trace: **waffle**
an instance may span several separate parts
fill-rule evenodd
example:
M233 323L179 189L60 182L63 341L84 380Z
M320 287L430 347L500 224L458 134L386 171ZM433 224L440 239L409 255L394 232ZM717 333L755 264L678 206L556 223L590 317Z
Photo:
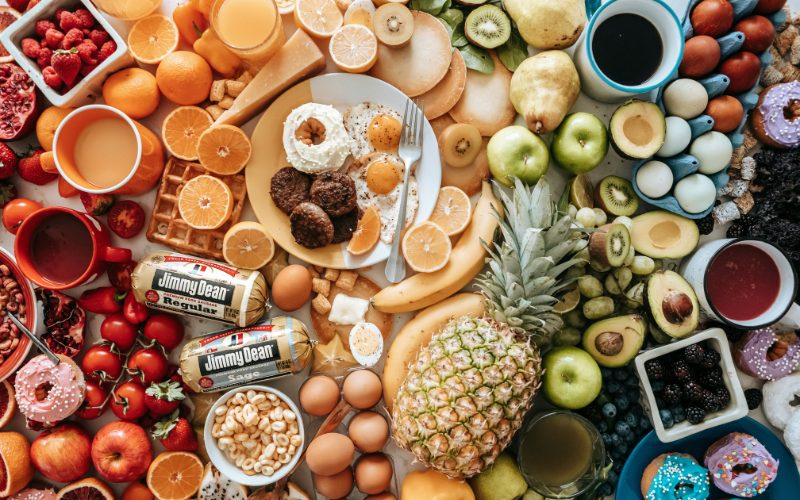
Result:
M246 196L245 176L240 174L229 176L217 176L226 183L231 190L234 201L233 209L230 217L226 223L214 230L200 230L192 228L182 218L178 209L178 193L182 185L191 179L200 175L211 175L200 164L181 160L172 157L166 164L160 185L156 195L146 235L149 241L162 244L184 253L219 260L223 258L222 250L224 237L229 228L238 222L245 204Z

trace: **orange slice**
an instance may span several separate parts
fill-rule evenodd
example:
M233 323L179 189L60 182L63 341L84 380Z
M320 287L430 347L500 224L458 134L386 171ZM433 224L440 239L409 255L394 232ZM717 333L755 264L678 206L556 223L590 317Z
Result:
M237 127L225 124L209 128L200 135L197 147L198 158L203 167L211 172L223 175L230 175L238 173L249 161L252 151L252 144L244 131Z
M217 178L209 175L201 175L190 180L184 184L178 195L178 206L180 214L187 224L196 229L215 229L223 225L229 218L232 212L233 204L233 197L230 189L224 182Z
M181 159L191 161L198 160L198 145L201 134L213 126L213 120L210 114L201 108L193 106L184 106L174 109L165 119L162 126L162 139L168 151L174 156Z
M157 64L176 49L179 41L179 33L176 25L173 20L162 15L156 14L137 21L132 27L128 36L128 48L135 59L142 64Z
M225 235L223 242L223 256L226 261L233 266L245 269L259 269L267 264L273 257L275 253L275 245L271 237L263 226L257 222L251 221L244 221L232 226Z
M338 68L348 73L362 73L367 71L377 62L377 39L372 31L367 27L361 24L347 24L336 30L330 40L329 51L332 59Z
M147 485L156 497L162 500L184 500L193 497L201 485L204 470L203 463L197 455L187 452L174 451L162 453L155 458L149 467L146 479Z
M359 221L356 229L346 249L353 255L362 255L370 251L376 244L380 237L381 223L378 209L371 205L364 213Z
M0 6L0 32L4 31L6 28L20 18L21 14L19 12L12 8L4 6ZM5 47L0 44L0 63L8 63L14 60Z
M411 227L403 237L402 246L403 255L411 268L418 272L432 272L442 269L449 260L452 248L451 242L444 230L434 223L426 221Z
M471 219L471 215L472 209L470 200L467 194L462 190L457 187L447 186L441 189L435 206L429 221L437 225L444 230L447 235L451 236L459 234L465 230Z
M90 477L77 480L65 486L58 491L57 500L83 500L87 499L98 500L114 500L114 493L107 484L95 478Z
M295 5L294 14L294 18L297 26L313 37L325 39L331 37L336 30L343 24L343 16L336 4L334 0L297 0Z

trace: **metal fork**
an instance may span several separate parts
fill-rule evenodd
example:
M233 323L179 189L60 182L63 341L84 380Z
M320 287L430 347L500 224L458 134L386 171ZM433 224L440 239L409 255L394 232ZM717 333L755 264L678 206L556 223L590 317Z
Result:
M404 110L401 138L399 149L399 155L405 165L404 182L401 194L398 218L390 254L385 269L385 274L389 282L398 283L404 279L406 272L404 259L400 252L401 239L406 223L407 201L410 178L413 165L421 159L425 120L423 108L408 100Z

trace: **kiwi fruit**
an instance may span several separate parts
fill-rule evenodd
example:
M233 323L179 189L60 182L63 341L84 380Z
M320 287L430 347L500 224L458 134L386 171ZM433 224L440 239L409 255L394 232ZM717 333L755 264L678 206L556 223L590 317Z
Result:
M479 6L485 4L489 0L455 0L455 3L466 6L470 7L474 7Z
M483 5L470 12L465 21L465 35L470 42L480 47L487 49L493 49L502 45L509 40L511 33L511 22L509 18L502 9L494 5Z
M478 128L470 124L465 124L455 123L444 129L439 138L439 143L441 150L443 159L446 164L456 168L461 168L469 166L474 162L480 151L482 144L482 138Z
M584 174L578 174L570 180L570 203L578 209L586 207L590 208L594 208L594 202L592 197L592 193L594 189L588 176Z
M375 13L373 23L375 34L378 40L385 45L389 47L398 48L407 44L410 40L414 31L414 19L410 10L403 3L386 3L378 8Z
M606 212L616 216L629 216L634 214L637 210L639 206L639 200L630 181L626 179L616 176L607 176L600 181L596 186L595 191L595 200L598 206Z
M627 227L622 224L610 224L601 227L590 235L589 246L590 254L593 260L604 266L617 267L623 265L631 246L631 237Z

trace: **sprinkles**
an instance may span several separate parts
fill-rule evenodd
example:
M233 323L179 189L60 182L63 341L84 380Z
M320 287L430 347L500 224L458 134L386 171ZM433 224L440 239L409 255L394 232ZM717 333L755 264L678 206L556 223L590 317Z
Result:
M777 335L771 327L748 332L744 338L738 343L734 354L737 366L746 373L754 377L764 380L777 380L795 371L800 363L800 343L797 337L792 334L791 338Z
M665 456L664 462L658 470L650 485L646 498L648 500L703 500L709 497L709 485L708 470L697 463L694 459L673 454Z
M740 433L732 433L715 442L706 453L705 464L710 471L715 485L721 490L727 493L746 498L753 497L764 492L777 476L779 464L759 441L751 435Z

